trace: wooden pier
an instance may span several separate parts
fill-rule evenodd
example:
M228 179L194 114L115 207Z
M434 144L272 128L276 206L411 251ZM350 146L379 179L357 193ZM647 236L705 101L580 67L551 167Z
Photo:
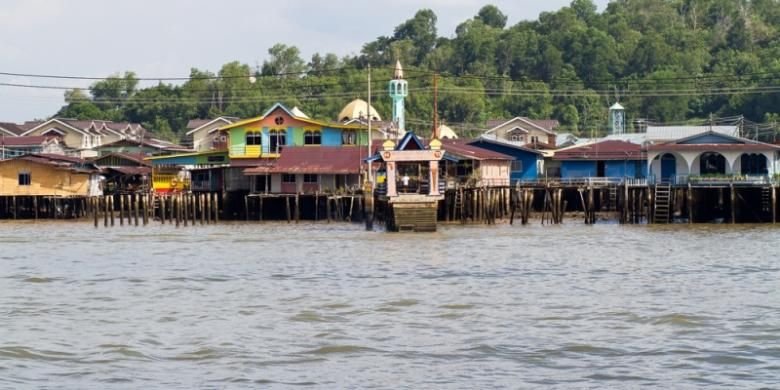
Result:
M221 220L276 221L367 222L384 223L389 230L405 230L396 221L413 221L418 231L432 230L431 221L453 224L494 224L503 222L524 225L535 220L542 224L617 222L625 224L710 223L777 223L778 185L769 181L698 181L649 183L644 180L611 180L599 178L587 178L578 180L522 182L512 186L474 187L460 186L443 190L442 199L425 209L417 207L411 213L402 206L394 207L381 195L367 196L361 191L342 193L281 194L263 193L226 194L218 192L175 193L171 194L130 193L91 197L21 196L0 196L0 219L69 219L90 218L96 226L142 226L153 222L178 226L196 226L216 223Z

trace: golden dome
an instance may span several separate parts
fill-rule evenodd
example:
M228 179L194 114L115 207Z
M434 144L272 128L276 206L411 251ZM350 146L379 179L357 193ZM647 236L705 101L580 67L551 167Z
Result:
M368 104L364 99L355 99L346 105L339 114L337 119L341 122L345 122L353 119L366 118L366 112ZM371 121L381 121L381 118L373 105L370 109Z

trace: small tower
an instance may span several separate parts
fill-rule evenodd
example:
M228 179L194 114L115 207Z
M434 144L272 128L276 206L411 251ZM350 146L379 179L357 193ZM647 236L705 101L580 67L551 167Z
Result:
M404 100L408 93L408 88L407 83L403 78L403 70L400 61L397 61L394 71L393 78L389 83L389 95L392 99L392 119L397 125L399 138L403 136L405 132Z
M610 134L625 134L625 110L623 106L616 102L614 105L609 108L609 122Z

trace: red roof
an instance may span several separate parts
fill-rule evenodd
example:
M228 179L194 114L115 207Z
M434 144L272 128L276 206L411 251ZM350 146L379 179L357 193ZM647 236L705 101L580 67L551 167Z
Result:
M555 160L642 160L646 159L646 154L642 149L641 145L623 141L613 140L607 140L601 142L555 151L553 158Z
M448 153L468 159L475 160L514 160L514 157L504 154L469 144L469 143L475 141L468 139L458 139L456 140L442 140L442 148Z
M253 175L271 173L310 174L359 174L362 160L367 157L367 151L361 147L340 147L318 146L301 146L299 147L287 147L282 150L281 155L272 165L258 166L244 170L245 175Z

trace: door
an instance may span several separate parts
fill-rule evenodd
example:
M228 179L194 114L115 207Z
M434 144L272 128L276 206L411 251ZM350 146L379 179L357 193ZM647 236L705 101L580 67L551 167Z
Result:
M606 176L605 161L598 161L597 164L597 168L596 177L604 177Z
M674 156L668 153L661 156L661 181L671 181L676 175L676 160Z

